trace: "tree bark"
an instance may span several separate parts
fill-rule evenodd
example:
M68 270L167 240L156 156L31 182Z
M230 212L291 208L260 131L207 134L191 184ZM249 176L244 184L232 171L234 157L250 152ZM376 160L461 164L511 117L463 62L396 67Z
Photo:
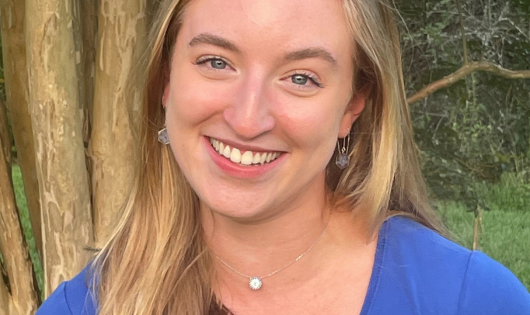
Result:
M0 281L0 314L10 315L9 314L9 303L10 305L9 292L7 288L7 287L3 281ZM0 266L0 270L2 268L1 264Z
M485 71L509 79L530 79L530 70L521 70L517 71L505 69L498 65L484 61L472 62L465 65L455 72L439 80L433 82L428 85L412 96L407 99L409 105L421 100L439 90L450 86L472 73L478 71Z
M80 1L80 12L82 12L82 16L80 16L81 37L82 41L81 68L80 78L84 81L84 86L82 100L83 106L85 110L85 122L83 132L83 138L86 146L89 143L92 123L93 119L93 110L95 83L95 70L97 30L97 1ZM90 158L87 158L87 164L90 165Z
M9 176L8 165L3 152L0 152L0 252L4 260L3 268L5 273L0 281L0 313L3 315L27 315L34 314L37 308L38 300L33 281L33 266L30 259L27 245L24 238L16 205L11 179ZM0 139L0 148L2 145L2 139ZM6 282L3 278L8 278Z
M85 266L90 256L84 247L93 245L93 234L89 188L82 134L83 128L83 109L79 101L78 79L76 66L79 59L79 54L74 43L73 20L74 8L71 1L59 0L26 0L26 35L29 81L29 106L34 129L36 164L41 200L41 210L43 229L43 260L46 296L63 281L71 278Z
M146 0L100 0L98 20L98 48L96 62L96 85L93 112L93 124L90 147L90 155L92 159L92 182L96 239L103 242L117 219L117 214L121 208L129 191L134 173L134 162L137 155L136 136L139 122L137 118L139 114L140 104L140 88L131 81L133 68L137 65L141 53L146 46Z
M7 111L4 102L0 98L0 139L2 144L0 147L0 149L4 155L5 160L7 165L11 166L11 141L9 136L8 123ZM10 166L8 169L8 174L11 179Z
M24 25L25 7L25 1L15 0L0 0L1 18L2 46L7 109L12 122L12 131L17 152L17 161L22 173L25 193L29 215L37 250L42 261L42 236L40 216L40 210L39 191L35 166L35 159L34 144L31 120L28 108L28 83Z

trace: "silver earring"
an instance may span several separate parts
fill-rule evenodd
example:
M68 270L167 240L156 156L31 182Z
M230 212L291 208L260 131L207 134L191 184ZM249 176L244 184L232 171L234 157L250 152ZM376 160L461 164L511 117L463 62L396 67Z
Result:
M349 164L349 153L350 135L348 131L348 135L342 139L342 148L340 144L341 140L341 139L338 139L337 144L338 154L335 162L337 166L341 169L345 169Z
M166 127L164 125L164 128L158 131L158 141L163 144L166 145L169 143L169 139Z

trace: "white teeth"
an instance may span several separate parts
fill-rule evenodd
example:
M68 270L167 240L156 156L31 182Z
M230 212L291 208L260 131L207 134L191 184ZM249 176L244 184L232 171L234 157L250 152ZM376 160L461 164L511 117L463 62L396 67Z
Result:
M253 153L250 151L246 151L241 158L241 164L246 165L251 165L253 161Z
M260 163L263 164L264 164L266 160L267 156L267 153L263 153L261 154Z
M256 153L253 158L252 163L252 164L256 164L260 163L260 154L258 153ZM247 153L249 152L251 151L247 151Z
M231 154L231 151L229 146L227 145L222 152L223 156L227 157L225 158L230 158Z
M248 166L253 165L251 164L258 165L268 163L278 158L282 154L279 152L269 152L255 153L251 151L246 151L241 155L241 149L233 148L216 139L210 138L210 143L217 153L229 159L233 162Z
M235 163L240 163L241 161L241 153L239 149L233 148L230 155L230 160Z

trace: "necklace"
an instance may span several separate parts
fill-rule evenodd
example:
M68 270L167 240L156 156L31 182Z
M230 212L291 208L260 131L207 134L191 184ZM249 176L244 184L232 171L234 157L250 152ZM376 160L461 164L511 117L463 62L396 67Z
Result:
M249 288L255 291L260 289L263 284L263 279L271 276L282 271L301 259L304 255L308 253L319 241L323 236L328 226L331 217L331 213L323 230L316 240L312 243L310 247L307 249L295 259L282 267L266 275L260 277L256 276L251 276L243 273L239 271L227 263L214 253L213 252L214 257L218 260L228 268L239 275L245 278L249 279Z

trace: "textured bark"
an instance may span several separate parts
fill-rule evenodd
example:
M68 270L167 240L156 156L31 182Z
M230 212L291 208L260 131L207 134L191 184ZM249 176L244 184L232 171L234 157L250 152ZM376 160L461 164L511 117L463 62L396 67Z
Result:
M33 266L30 259L28 249L23 234L15 202L11 179L8 174L8 165L5 159L3 152L0 152L0 251L4 259L4 264L7 281L0 279L0 313L3 315L27 315L34 314L37 308L38 301L36 291L34 290L33 273ZM0 138L0 147L2 141Z
M9 293L7 287L2 280L1 282L0 280L0 314L4 315L9 315L8 310L9 312L9 306L10 302L9 297ZM1 270L1 265L0 268Z
M4 155L5 160L8 165L11 165L11 143L9 135L8 125L8 121L6 108L4 103L0 98L0 138L2 145L0 148ZM11 177L10 167L9 170L9 177Z
M76 66L81 52L77 51L74 42L73 18L75 9L69 0L26 0L26 35L29 81L29 106L32 119L35 144L37 174L41 199L41 214L43 230L43 262L45 277L45 292L46 296L61 282L72 277L86 265L90 255L83 248L93 244L93 236L89 188L82 134L83 128L83 109L79 101L78 79Z
M80 77L83 81L84 87L82 90L83 94L81 98L85 112L85 121L83 133L85 144L89 144L93 113L93 104L95 84L95 70L96 50L97 28L97 1L80 1L80 11L83 15L79 17L80 21L82 46L81 51L81 60ZM91 159L86 159L89 164Z
M13 0L0 0L1 16L2 46L7 109L12 122L12 130L17 152L17 162L21 169L26 199L31 223L37 249L42 260L42 235L40 217L39 191L35 166L35 154L31 119L28 108L28 84L24 26L25 6L25 1Z
M94 218L96 237L97 241L104 241L109 231L115 223L116 217L129 191L134 171L133 167L137 149L134 139L137 133L138 123L137 119L140 106L139 88L129 82L134 68L142 51L146 46L146 5L145 0L101 0L99 4L98 27L98 48L96 62L96 86L93 113L93 124L90 148L90 154L92 158L92 181L94 208Z

